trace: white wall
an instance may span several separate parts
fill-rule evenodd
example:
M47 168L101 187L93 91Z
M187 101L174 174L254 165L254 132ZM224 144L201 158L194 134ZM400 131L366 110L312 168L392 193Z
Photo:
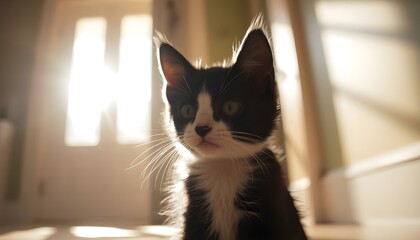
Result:
M273 43L280 76L280 89L290 173L293 187L297 187L309 208L316 222L401 223L419 224L420 214L420 195L414 190L419 180L416 171L420 158L420 59L420 31L417 25L420 20L420 2L413 0L398 1L394 0L339 1L323 0L279 1L269 1L273 22Z
M418 28L420 5L418 1L344 1L308 0L300 2L304 30L306 35L309 60L311 64L315 101L318 114L321 148L322 200L323 209L322 221L372 223L392 221L420 223L420 197L414 189L419 181L416 171L419 167L420 117L420 47L419 43L420 35ZM407 161L407 150L411 154ZM349 173L358 173L349 177Z

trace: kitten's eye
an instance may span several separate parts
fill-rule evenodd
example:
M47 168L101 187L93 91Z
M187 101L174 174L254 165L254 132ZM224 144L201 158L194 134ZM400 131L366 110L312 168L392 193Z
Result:
M223 106L223 110L224 114L228 116L232 116L236 114L239 110L241 106L242 105L238 102L234 101L227 101Z
M181 116L186 119L192 119L194 117L195 111L194 107L192 105L186 104L181 107Z

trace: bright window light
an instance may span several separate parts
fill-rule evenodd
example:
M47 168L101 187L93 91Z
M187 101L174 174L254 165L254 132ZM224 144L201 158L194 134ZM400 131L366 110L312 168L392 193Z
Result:
M105 18L81 18L76 25L71 72L70 76L66 131L65 140L67 146L96 146L100 140L100 132L101 114L111 102L116 102L116 138L119 144L133 144L141 142L149 137L151 124L150 118L151 106L152 32L152 19L150 15L130 15L124 17L121 22L121 30L119 52L119 70L118 74L111 72L104 64L107 24Z
M152 35L152 20L150 15L133 15L124 17L121 24L120 56L119 63L119 78L118 76L119 91L117 99L117 139L120 144L127 144L138 143L147 138L150 134L150 124L151 89Z
M106 26L106 20L103 18L85 18L79 20L76 25L75 39L73 48L72 65L70 76L69 89L65 143L70 146L90 146L99 144L100 125L101 111L103 107L105 94L102 90L106 78L106 74L104 70L104 61Z

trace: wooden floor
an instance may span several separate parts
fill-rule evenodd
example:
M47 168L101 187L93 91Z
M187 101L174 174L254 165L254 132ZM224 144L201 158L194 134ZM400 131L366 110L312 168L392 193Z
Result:
M141 226L119 225L84 226L72 225L44 225L16 226L0 226L0 240L67 240L90 239L104 239L129 240L133 239L144 240L161 240L168 239L178 231L172 227L154 226ZM416 227L393 226L361 228L363 227L348 225L318 225L305 229L311 240L420 240L420 229Z

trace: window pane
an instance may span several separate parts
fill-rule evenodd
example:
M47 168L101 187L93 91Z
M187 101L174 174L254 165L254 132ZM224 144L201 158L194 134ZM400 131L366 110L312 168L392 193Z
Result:
M117 99L117 139L120 144L128 144L137 143L149 137L151 125L150 120L151 94L152 31L152 20L150 15L134 15L124 17L122 21L121 31L119 69L119 79L118 77L119 93Z
M101 113L105 98L102 89L105 82L104 59L106 27L106 20L103 18L85 18L78 20L76 27L73 50L72 67L70 76L69 87L69 92L65 141L68 146L91 146L99 143Z

